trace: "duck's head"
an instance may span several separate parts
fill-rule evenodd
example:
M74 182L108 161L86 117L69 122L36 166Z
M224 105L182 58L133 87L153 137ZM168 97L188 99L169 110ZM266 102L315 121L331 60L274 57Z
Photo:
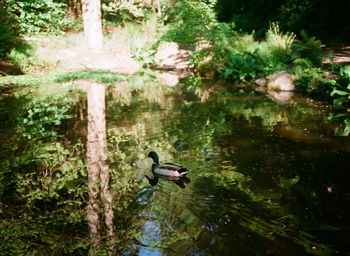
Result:
M155 163L159 164L159 159L158 154L154 151L150 151L148 155L148 157L150 157L153 161Z

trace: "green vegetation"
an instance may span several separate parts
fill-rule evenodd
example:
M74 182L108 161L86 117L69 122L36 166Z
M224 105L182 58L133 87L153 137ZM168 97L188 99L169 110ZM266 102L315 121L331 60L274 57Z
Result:
M9 9L7 5L2 1L0 4L0 11L2 14L0 18L0 59L4 57L5 55L11 51L11 49L18 45L17 32L16 22L14 16L9 11Z
M147 19L147 18L152 12L152 2L140 1L126 1L110 0L106 0L102 2L102 6L104 13L104 19L109 22L116 23L121 25L125 25L127 23L131 22L135 22L139 23Z
M176 41L182 46L192 50L197 48L203 42L210 46L195 51L191 59L197 74L201 77L193 79L198 86L203 87L203 83L199 79L222 80L239 85L244 84L254 84L255 79L268 77L275 71L285 70L294 75L297 91L315 99L333 103L337 106L349 106L347 95L347 82L346 63L344 67L339 64L323 64L324 46L320 40L315 37L328 24L321 23L318 29L312 31L304 19L308 18L312 7L316 7L323 11L320 16L324 15L328 4L311 1L302 4L297 1L271 1L267 4L237 1L204 1L200 0L192 1L180 0L169 11L171 19L168 20L168 28L162 40ZM341 34L349 28L342 16L336 22L342 29L337 40L344 40ZM290 15L297 7L298 15L287 19L278 19L284 15ZM344 8L339 5L331 10ZM282 21L290 21L289 26ZM329 27L330 32L335 32ZM291 28L296 28L286 32Z
M268 27L270 21L275 21L279 22L283 30L291 31L298 34L301 30L305 30L309 33L327 42L342 41L348 41L350 36L349 31L350 27L346 17L347 11L350 7L350 3L345 1L334 4L326 0L311 0L307 1L293 0L285 0L257 1L251 0L247 1L241 0L218 0L216 7L219 20L225 22L234 22L238 28L248 31L256 31L259 37L263 35Z
M40 0L31 0L27 1L21 0L19 1L7 0L6 3L8 6L11 13L15 14L19 27L21 33L54 33L61 32L63 28L69 24L69 21L66 16L65 9L67 4L52 1Z
M147 217L153 222L156 215L164 217L163 237L157 245L162 249L181 254L180 245L191 242L199 247L185 252L194 254L201 246L226 237L215 237L214 228L222 227L237 217L238 230L264 239L263 243L292 239L291 243L305 252L328 256L333 252L331 246L323 244L315 232L298 228L308 222L290 201L300 201L315 208L330 211L334 221L338 215L331 207L320 208L318 196L325 194L325 187L339 196L343 187L320 176L322 165L303 166L303 159L320 160L324 153L316 150L326 145L334 151L342 142L330 142L332 135L321 133L313 125L322 126L327 132L342 136L350 136L350 66L346 64L324 63L326 35L338 43L348 39L349 26L344 11L347 4L330 4L326 1L276 0L272 1L186 0L162 1L160 9L151 1L102 0L105 35L105 48L111 55L124 50L144 65L142 70L132 75L94 69L75 70L54 58L54 54L65 50L70 59L79 58L71 53L84 43L79 0L8 0L0 2L0 68L9 62L24 75L11 76L0 69L0 194L0 251L12 255L110 255L107 249L93 248L90 243L86 218L87 196L86 139L86 80L99 82L107 86L108 159L115 217L117 254L123 254L133 242L142 244L143 223ZM177 158L194 167L194 181L188 185L190 189L179 196L172 183L166 183L152 190L145 186L145 181L138 181L132 164L145 157L148 149L157 149L164 159ZM160 72L151 69L157 47L164 41L173 41L190 51L191 76L175 89L164 89L156 78ZM288 105L278 105L256 92L255 79L265 78L282 69L294 75L297 93L333 105L332 111L314 108L293 102ZM325 230L341 229L341 224L327 226L322 216L310 214L312 225L321 221ZM256 144L260 156L248 151L249 160L236 152L245 150L248 143ZM204 252L228 254L223 244ZM203 203L212 200L212 195L232 200L224 207L227 202ZM290 161L296 168L284 169L275 163ZM167 196L150 199L154 193L161 193L163 189L169 192ZM339 15L330 23L328 8ZM289 141L280 149L275 140ZM289 160L290 148L295 146L303 149L293 149L295 154ZM210 207L215 207L220 218L216 219ZM38 52L49 45L48 53ZM343 220L346 213L341 211L339 219ZM214 223L212 228L206 227L207 223ZM241 135L254 139L245 140ZM171 92L176 96L166 97ZM253 168L250 162L258 163ZM261 216L254 216L256 210Z
M108 132L109 160L112 189L114 194L113 209L118 217L117 230L128 230L129 218L133 217L128 211L141 184L137 182L133 163L141 157L146 148L165 147L161 142L151 141L146 136L145 125L138 122L137 110L147 104L153 104L152 91L159 92L154 88L144 94L151 103L138 104L139 100L131 99L127 102L123 101L123 95L115 93L119 82L127 80L136 84L131 86L133 95L141 94L147 86L147 75L139 74L129 77L110 72L84 71L83 72L51 74L35 78L31 76L7 77L0 79L0 90L8 92L0 98L0 120L7 126L2 126L0 136L4 141L0 148L1 156L0 195L2 199L0 203L1 209L0 214L2 221L0 227L1 237L0 250L11 255L22 254L25 250L30 254L54 254L85 255L93 250L89 243L85 219L87 199L87 175L85 159L86 121L82 115L86 108L85 90L73 85L62 87L62 82L74 81L78 79L91 79L111 86L107 96L112 102L107 115L121 118L114 125L111 121ZM123 252L127 239L133 239L135 235L130 229L128 233L120 232L116 242L118 251ZM133 116L126 116L122 114L127 109L134 109ZM9 115L7 108L12 108L17 111L15 117ZM123 122L133 123L131 127L123 127ZM142 89L137 83L143 83ZM108 253L104 249L101 254Z

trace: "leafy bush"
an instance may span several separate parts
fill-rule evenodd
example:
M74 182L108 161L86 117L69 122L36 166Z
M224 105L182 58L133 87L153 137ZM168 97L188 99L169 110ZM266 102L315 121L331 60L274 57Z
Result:
M350 107L350 66L339 67L339 76L336 82L333 87L333 89L330 95L334 98L333 103L335 106L346 107ZM344 125L342 129L338 129L335 133L339 136L350 136L350 117L348 109L343 109L343 113L338 114L329 116L329 119L333 119L342 120Z
M35 68L43 68L48 64L46 64L42 61L40 61L37 57L32 55L32 53L31 48L27 45L22 45L18 47L11 50L11 52L7 54L7 57L15 66L17 68L22 72L26 73L31 71Z
M296 83L298 90L315 98L323 100L328 102L332 102L336 106L349 106L350 88L350 66L340 67L342 66L335 66L333 73L331 74L325 71L318 67L313 67L311 63L307 60L298 58L293 62L296 66L294 70L297 77Z
M1 12L0 21L0 58L4 57L8 52L18 44L16 36L16 23L14 18L9 11L5 3L4 2L0 2L0 14Z
M248 80L255 78L259 70L259 63L257 57L253 54L245 52L246 53L234 53L232 52L228 54L227 61L223 70L223 75L224 79L238 83L241 81Z
M219 60L218 62L224 63L224 67L220 67L219 70L223 72L224 79L238 83L241 81L254 79L259 73L267 75L274 71L288 68L291 64L291 47L295 37L295 35L291 33L284 33L280 32L278 23L272 23L269 30L267 31L265 40L260 42L254 39L254 34L243 34L237 33L228 41L230 42L226 47L226 51L221 52L221 56L217 57Z
M316 36L324 41L336 41L341 42L348 41L350 35L349 30L350 28L347 15L350 8L350 1L343 1L335 3L331 1L307 0L309 1L297 0L279 0L265 1L243 0L218 0L217 9L219 20L225 22L234 21L238 29L249 32L254 30L259 37L262 36L270 21L279 21L282 28L289 31L298 32L302 29L307 30L311 35Z
M212 34L218 23L216 19L216 15L214 9L217 0L210 0L206 1L202 0L189 1L185 0L180 0L175 3L170 15L169 21L171 21L169 31L165 35L163 39L167 41L173 41L177 42L182 45L189 46L194 46L196 42L200 39L206 39L212 41Z
M66 3L59 3L48 0L21 0L17 1L13 0L8 0L8 4L11 12L15 15L19 24L20 30L23 33L37 33L42 32L55 33L60 32L62 27L68 25L66 24L70 22L66 18Z
M141 21L145 19L146 14L151 8L151 6L142 1L128 0L123 1L117 0L109 0L102 4L102 8L104 13L104 17L106 20L122 24L124 24L127 22L137 21Z
M337 80L330 95L335 98L334 100L334 104L338 106L347 105L349 105L350 101L350 66L340 67L339 77Z
M329 85L332 81L328 80L326 72L320 68L312 67L309 61L302 59L298 59L293 63L298 64L294 70L297 78L296 81L296 87L299 92L324 100L329 100L330 96L329 95L331 91L331 87Z
M54 136L58 135L54 128L60 126L64 120L73 118L70 113L71 107L73 100L69 98L59 98L57 99L49 99L45 102L39 101L32 101L29 107L28 112L23 119L23 125L24 129L23 133L26 137L30 139L34 136L34 137L39 135L41 137Z
M315 37L309 37L306 32L302 29L300 36L302 37L298 40L295 40L292 47L293 51L293 57L296 58L305 58L315 65L319 65L323 62L322 61L323 48L324 46L319 39L318 41Z
M271 23L268 32L267 30L265 41L262 41L259 45L257 53L262 62L264 67L267 72L271 72L282 69L286 68L291 61L291 47L296 36L292 33L286 32L288 33L281 33L278 23Z
M233 51L242 53L245 52L251 53L255 53L259 46L259 42L256 41L254 37L254 34L236 34L236 35L232 40L231 48Z

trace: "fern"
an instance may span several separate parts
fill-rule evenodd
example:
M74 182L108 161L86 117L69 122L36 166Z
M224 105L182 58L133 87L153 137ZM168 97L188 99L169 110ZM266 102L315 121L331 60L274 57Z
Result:
M307 59L316 65L320 65L322 62L322 58L323 48L324 46L320 40L318 40L314 37L309 37L303 29L300 34L301 39L295 41L292 48L293 50L293 54L294 58L303 58Z

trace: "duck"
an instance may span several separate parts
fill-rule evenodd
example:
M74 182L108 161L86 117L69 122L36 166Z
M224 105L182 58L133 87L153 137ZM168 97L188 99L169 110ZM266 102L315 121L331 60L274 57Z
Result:
M191 170L179 164L169 162L160 164L158 154L154 151L150 151L148 155L153 161L153 163L151 169L154 176L176 181L177 180L186 176L188 172L192 171Z

